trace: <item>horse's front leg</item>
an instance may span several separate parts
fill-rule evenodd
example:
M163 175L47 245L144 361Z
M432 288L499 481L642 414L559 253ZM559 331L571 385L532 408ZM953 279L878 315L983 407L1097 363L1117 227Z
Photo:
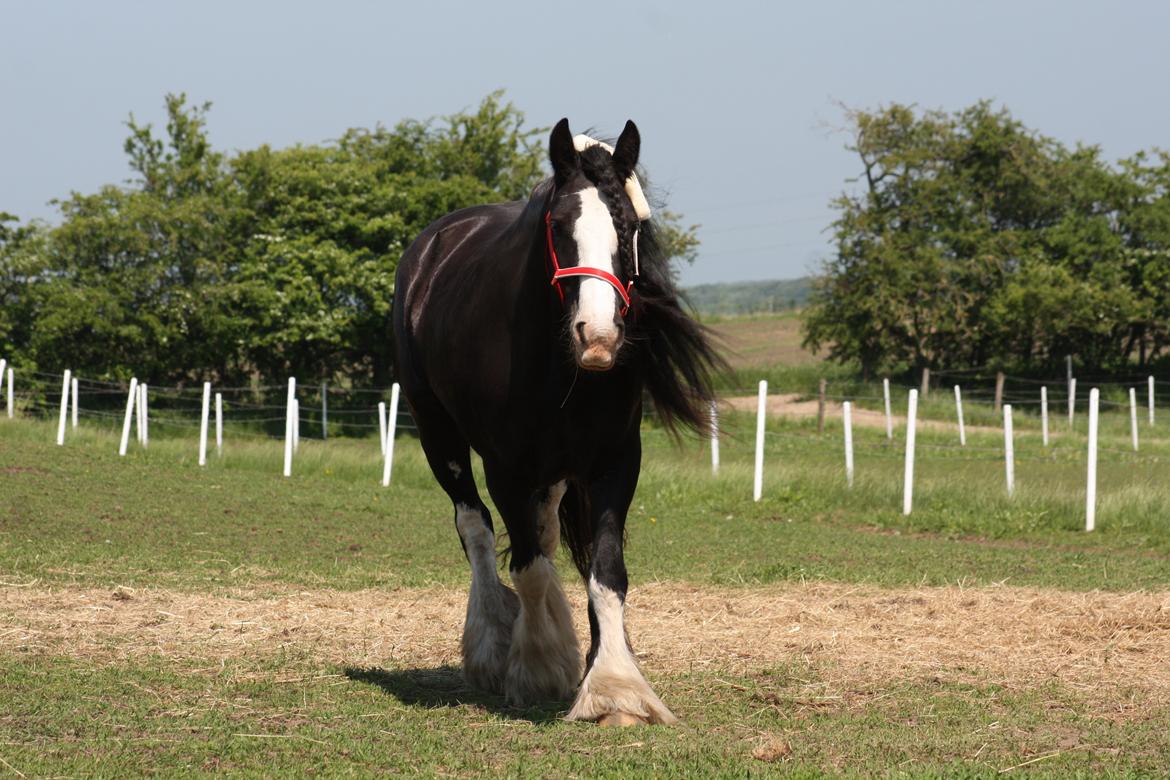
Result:
M587 672L567 719L597 721L604 725L629 725L641 723L672 724L678 720L652 690L640 671L628 642L624 624L624 605L628 584L623 552L624 527L629 506L636 487L640 465L640 440L635 435L623 450L619 461L614 468L592 483L589 490L594 536L591 565L587 582L591 644L586 663Z
M547 700L565 700L571 696L580 676L580 653L568 603L551 557L555 553L558 507L564 492L563 483L534 492L485 464L489 489L507 527L511 546L510 573L520 607L511 635L504 682L505 699L512 704L524 705Z

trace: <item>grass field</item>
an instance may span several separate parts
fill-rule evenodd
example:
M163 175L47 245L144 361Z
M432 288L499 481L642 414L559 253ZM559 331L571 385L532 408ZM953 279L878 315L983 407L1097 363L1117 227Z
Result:
M577 776L996 776L1002 769L1044 777L1157 776L1170 760L1170 490L1163 479L1170 446L1161 426L1131 455L1124 413L1104 415L1098 531L1083 533L1084 437L1063 429L1045 451L1032 414L1017 419L1017 495L1005 496L999 433L975 428L964 451L946 429L920 429L915 513L901 516L901 449L876 428L857 428L857 482L845 490L838 420L819 437L811 419L770 420L764 500L751 502L752 417L725 412L722 469L712 476L705 446L693 441L677 449L650 423L645 430L646 465L629 521L630 633L647 675L685 725L608 730L560 721L568 702L517 710L460 682L458 644L468 576L446 499L433 484L414 440L400 437L393 485L383 490L375 440L304 441L291 479L280 478L281 447L273 440L228 436L225 456L200 469L189 433L154 423L150 449L117 458L114 431L86 425L61 448L53 445L54 426L36 421L0 421L0 736L0 773L30 776L208 773ZM569 586L583 636L583 588Z

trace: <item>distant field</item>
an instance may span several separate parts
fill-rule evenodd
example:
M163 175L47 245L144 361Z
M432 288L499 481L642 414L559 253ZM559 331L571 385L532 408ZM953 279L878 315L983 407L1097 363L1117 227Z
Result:
M777 313L803 307L808 301L812 290L811 277L792 279L721 283L698 285L686 289L685 294L689 302L704 316L732 315L737 316L765 313Z
M733 368L742 369L758 366L807 366L820 362L821 358L802 348L799 312L789 312L784 314L735 317L713 318L710 325L722 342L723 350Z

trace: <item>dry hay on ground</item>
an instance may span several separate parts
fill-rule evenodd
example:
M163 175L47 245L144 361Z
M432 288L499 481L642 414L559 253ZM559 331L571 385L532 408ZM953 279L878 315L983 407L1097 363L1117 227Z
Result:
M633 645L652 674L691 671L742 674L796 661L815 665L833 686L873 686L908 678L968 681L1028 688L1054 682L1080 690L1140 690L1156 701L1170 701L1170 593L1083 593L1008 587L885 589L835 584L803 584L737 589L654 582L631 590L628 600L628 625ZM0 651L70 656L98 664L136 657L162 656L181 661L285 655L323 663L362 666L425 667L459 663L459 639L466 602L465 591L442 588L347 591L240 592L227 596L157 591L33 587L0 587ZM583 642L587 634L583 592L574 587L570 596Z

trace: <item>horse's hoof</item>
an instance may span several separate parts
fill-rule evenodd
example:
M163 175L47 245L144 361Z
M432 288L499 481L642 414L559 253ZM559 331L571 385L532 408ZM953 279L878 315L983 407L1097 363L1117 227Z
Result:
M598 724L602 726L624 726L647 725L649 721L639 716L630 713L620 712L606 714L597 720Z

